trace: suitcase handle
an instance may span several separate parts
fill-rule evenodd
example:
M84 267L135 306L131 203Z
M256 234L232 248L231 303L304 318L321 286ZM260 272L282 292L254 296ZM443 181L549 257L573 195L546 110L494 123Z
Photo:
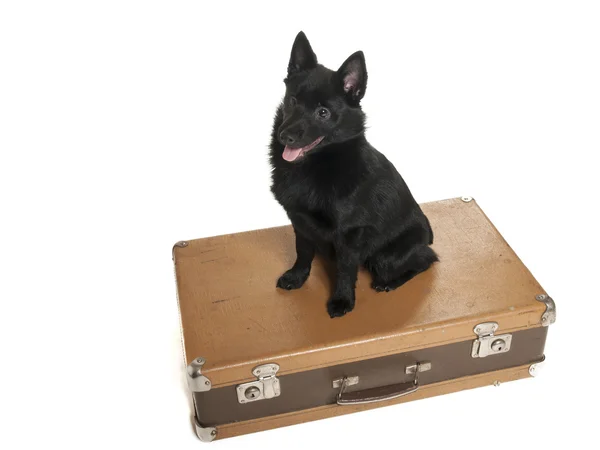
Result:
M348 385L349 377L342 378L340 390L337 397L337 404L343 406L365 404L373 403L390 400L404 396L414 392L418 390L419 386L418 376L420 363L417 363L415 369L415 377L413 381L368 389L360 391L345 393L345 390Z

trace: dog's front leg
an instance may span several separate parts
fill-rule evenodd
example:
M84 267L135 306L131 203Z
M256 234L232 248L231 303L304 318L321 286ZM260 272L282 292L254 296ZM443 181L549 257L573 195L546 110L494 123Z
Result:
M309 276L312 262L315 254L315 248L314 243L303 236L294 228L296 239L296 260L292 268L283 274L277 281L277 287L288 290L300 288Z
M333 295L326 305L331 318L340 317L353 310L355 303L355 286L358 272L360 255L358 251L347 243L344 238L334 242L337 266L335 287Z

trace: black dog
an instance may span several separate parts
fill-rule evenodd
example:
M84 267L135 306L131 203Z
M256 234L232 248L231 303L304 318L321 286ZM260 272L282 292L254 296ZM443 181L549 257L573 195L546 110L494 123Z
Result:
M366 91L367 74L364 56L360 51L353 54L334 72L317 63L317 59L304 33L300 32L294 42L289 63L285 98L276 111L270 148L270 160L272 167L272 192L285 209L295 231L297 258L294 266L279 278L276 286L287 290L300 288L308 277L315 251L334 258L337 264L335 289L326 307L331 317L342 316L353 309L355 304L355 286L359 265L366 267L373 276L372 287L378 291L388 291L396 288L430 267L438 258L429 246L433 241L433 234L428 220L392 163L368 143L364 135L365 116L359 105Z

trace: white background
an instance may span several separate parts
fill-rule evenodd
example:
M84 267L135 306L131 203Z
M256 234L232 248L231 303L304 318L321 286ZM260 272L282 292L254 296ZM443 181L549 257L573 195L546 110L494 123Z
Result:
M284 224L287 217L270 194L267 149L273 112L284 91L283 80L293 39L300 28L306 32L321 62L334 69L355 49L365 51L370 80L363 106L369 116L368 139L394 162L420 203L468 194L474 197L558 305L558 321L550 330L545 371L535 378L213 443L222 449L365 448L538 448L550 445L594 446L599 395L597 346L600 315L598 288L598 153L600 149L600 10L597 2L570 1L436 2L243 2L107 1L92 2L2 2L0 8L0 351L0 447L5 449L38 448L198 448L202 445L193 434L183 378L178 316L170 251L174 241Z

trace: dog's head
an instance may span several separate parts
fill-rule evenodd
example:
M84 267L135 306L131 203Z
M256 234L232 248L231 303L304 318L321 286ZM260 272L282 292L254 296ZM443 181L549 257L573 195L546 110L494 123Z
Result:
M359 51L349 56L337 71L332 71L319 64L307 38L304 33L300 31L294 42L288 67L288 74L285 80L286 92L282 105L283 121L277 130L277 138L284 147L283 158L290 162L300 161L308 152L315 152L329 144L343 142L364 133L365 116L360 107L360 101L365 93L367 81L367 72L363 53Z

